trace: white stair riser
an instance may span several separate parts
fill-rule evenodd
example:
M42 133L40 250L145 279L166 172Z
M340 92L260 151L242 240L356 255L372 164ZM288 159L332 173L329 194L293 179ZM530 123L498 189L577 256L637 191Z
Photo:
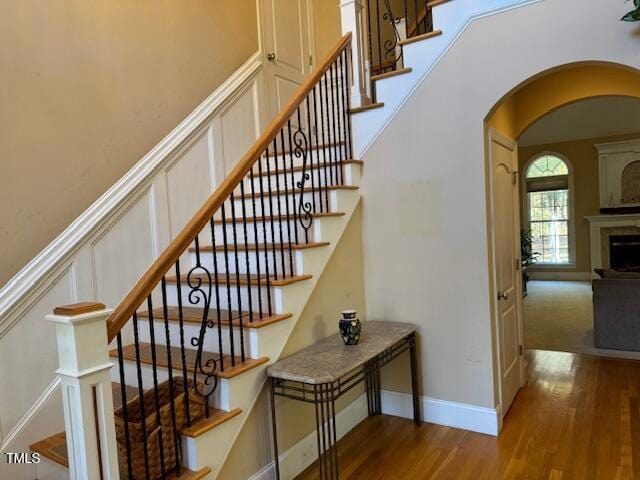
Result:
M218 308L223 309L240 310L239 305L241 302L242 310L247 312L249 305L249 293L251 296L253 309L256 313L259 309L259 299L261 298L263 309L266 312L268 308L268 297L266 285L262 287L242 285L240 287L240 302L238 300L238 290L236 285L232 283L228 289L225 283L221 283L218 287L216 295L216 287L214 283L211 287L211 292L209 300L210 304L210 309L214 310ZM181 283L182 301L182 307L191 307L204 308L204 300L200 292L191 290L186 281ZM281 297L281 287L271 286L271 313L283 313L279 300ZM167 285L167 304L170 306L178 306L178 299L176 285ZM204 282L202 289L207 297L209 296L209 288ZM201 300L195 303L196 298ZM195 300L193 304L191 300Z
M221 395L220 399L223 404L227 404L242 409L242 414L231 420L195 438L183 437L183 447L186 454L186 466L192 470L196 470L205 466L209 466L215 471L219 471L226 452L226 448L230 446L229 441L241 421L241 417L246 415L249 411L256 394L262 386L266 377L265 368L255 368L229 380L225 389L225 394ZM229 411L229 407L223 409Z
M235 255L233 251L229 252L225 260L225 252L216 252L217 266L219 272L226 272L227 270L232 273L238 272L242 274L250 273L253 278L257 278L258 268L262 277L265 275L268 267L269 274L273 274L274 270L274 254L275 256L275 264L279 275L283 270L283 258L284 260L284 271L287 276L302 274L301 265L300 251L293 250L289 251L285 245L282 251L279 247L275 249L275 255L273 249L269 248L266 253L262 249L258 251L253 250L245 251L238 251L238 268L236 269ZM210 271L214 271L214 253L208 252L201 255L201 264ZM275 241L279 242L279 238ZM196 256L192 253L192 257Z
M256 197L254 202L251 198L245 198L245 211L242 210L242 200L234 199L235 212L238 219L243 215L252 216L286 215L286 207L289 206L289 213L295 212L300 213L300 194L290 195L272 195L270 200L268 194L261 197ZM322 195L322 211L327 212L336 212L335 195L337 190L330 190L319 192L305 192L302 196L302 203L313 205L315 195L316 211L320 213L320 195ZM226 217L231 220L231 207L227 205ZM329 201L327 207L327 196ZM280 201L278 205L278 198Z
M305 182L305 186L317 186L336 185L343 181L346 185L346 180L348 176L348 171L352 170L354 165L350 163L342 165L336 163L336 159L332 158L321 158L317 159L314 154L312 159L307 159L307 172L309 176ZM293 182L291 171L281 173L276 175L272 172L276 170L274 162L270 165L271 173L269 176L265 175L261 177L254 176L253 181L253 190L251 190L251 177L245 177L244 184L244 189L245 195L252 193L268 192L270 187L272 191L278 189L291 191L300 188L299 183L302 179L302 171L297 171L293 172ZM277 169L282 171L283 167L282 162L279 159ZM240 195L240 189L238 188L234 194ZM320 164L321 168L311 168L311 164L315 167ZM287 162L287 169L291 168ZM264 175L269 172L263 171ZM269 187L269 180L271 184Z
M279 243L282 241L287 243L290 237L293 242L304 243L305 235L300 219L294 216L294 212L290 212L290 221L283 220L248 222L246 224L246 237L245 234L245 225L239 221L235 225L229 220L223 228L223 224L216 224L214 228L214 232L216 244L220 245L224 245L224 231L226 228L226 237L229 248L230 255L233 254L234 237L238 245L243 246L245 243L250 244ZM309 237L313 236L313 226L314 220L309 230ZM272 223L273 225L273 237L272 234Z
M211 406L228 411L233 408L229 404L230 398L234 398L228 392L230 380L219 378L217 387L211 397ZM131 387L138 388L138 379L136 363L134 361L124 360L125 384ZM141 364L142 384L145 391L154 387L153 369L151 365L145 364ZM158 384L159 384L169 379L168 368L157 367L156 372ZM119 372L118 359L112 359L115 365L111 370L111 378L113 382L122 383ZM173 378L179 377L183 377L182 369L174 367L172 371L173 373ZM188 380L193 380L194 376L193 372L187 371ZM203 380L200 376L198 380Z
M225 354L231 354L231 333L233 336L234 354L239 356L241 340L240 327L235 325L232 332L229 327L225 325L221 325L219 329L217 324L212 328L206 328L204 339L204 350L210 352L220 352L220 346L219 339L222 339L222 352ZM192 338L199 338L201 329L199 325L189 322L184 322L184 343L186 348L193 349L192 342ZM250 358L258 358L251 352L251 344L256 345L256 340L251 338L257 335L257 329L243 328L242 337L246 356ZM164 320L156 318L153 323L154 327L155 341L157 345L166 345L166 330ZM169 328L170 342L173 347L182 345L179 322L169 321L167 323ZM151 343L151 333L149 327L149 323L147 319L141 318L139 321L139 338L141 342Z

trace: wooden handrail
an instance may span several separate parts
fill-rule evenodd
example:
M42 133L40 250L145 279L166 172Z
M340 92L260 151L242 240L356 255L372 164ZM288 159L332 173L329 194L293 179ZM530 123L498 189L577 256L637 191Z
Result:
M163 277L189 247L193 241L252 168L300 105L337 58L351 43L351 33L347 33L322 60L317 68L298 89L286 106L272 121L265 131L231 172L181 231L155 261L115 309L108 319L108 341L111 342L147 297L161 281Z

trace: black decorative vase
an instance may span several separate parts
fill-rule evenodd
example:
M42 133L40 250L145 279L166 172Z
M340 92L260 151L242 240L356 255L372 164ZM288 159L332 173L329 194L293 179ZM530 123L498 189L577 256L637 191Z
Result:
M346 310L342 312L342 317L339 321L339 327L341 335L345 345L355 345L359 342L361 331L361 323L357 315L357 310Z

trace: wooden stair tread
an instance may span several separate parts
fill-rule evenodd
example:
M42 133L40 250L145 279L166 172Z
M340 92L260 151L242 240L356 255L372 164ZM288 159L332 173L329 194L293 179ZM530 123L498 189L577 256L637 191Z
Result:
M265 177L272 175L280 174L291 173L292 169L290 168L283 169L281 168L275 171L270 171L268 174L264 168L261 176L256 172L254 172L254 178ZM320 160L320 162L316 164L306 166L306 170L325 168L324 160ZM362 165L364 162L361 160L348 159L350 160L344 160L340 163L344 165L355 164ZM304 167L300 165L300 166L293 166L293 172L298 172L302 171ZM333 165L331 164L335 165L335 161L330 164L328 157L326 167L329 168Z
M181 467L181 471L179 476L176 475L175 472L168 474L166 477L167 480L198 480L202 478L212 472L211 468L207 467L202 468L197 471L193 471L188 469L184 467Z
M398 41L398 45L403 46L413 43L432 38L436 37L442 34L442 30L434 30L434 31L423 34L408 38L399 42Z
M267 286L285 286L312 278L312 275L300 275L281 277L276 278L272 275L267 276L263 274L258 281L257 275L253 275L249 276L245 274L232 274L228 275L220 274L215 278L212 273L211 277L213 281L219 285L224 285L228 283L234 286L238 285ZM199 279L208 284L209 277L205 274L190 275L191 280ZM178 277L174 276L166 277L167 283L176 283ZM186 274L180 277L181 283L187 285L188 275Z
M338 146L344 145L345 144L344 140L339 142L334 142L326 144L312 145L306 148L307 151L310 150L316 151L319 150L331 148ZM273 149L273 145L270 145L268 152L265 153L264 157L272 157L276 156ZM285 155L289 155L293 152L290 150L286 150L282 151L278 148L277 156Z
M384 107L384 103L380 102L375 102L377 103L372 103L367 105L353 108L350 109L350 114L355 114L375 109Z
M208 352L203 352L203 362L211 358L215 359L218 367L214 374L219 378L229 379L269 361L269 357L263 357L259 359L247 359L243 363L238 355L235 358L235 366L232 366L232 359L231 355L223 355L222 362L225 370L220 370L220 354ZM152 365L152 347L150 343L140 342L139 345L141 363ZM168 368L167 349L164 345L156 344L156 366L164 368ZM177 372L182 371L182 353L180 347L171 347L172 368ZM195 370L194 366L196 361L197 350L191 349L185 349L185 353L186 367L187 371L193 373ZM123 347L123 358L127 360L136 362L135 344L130 344ZM118 358L118 352L116 348L110 351L110 357Z
M66 447L66 437L65 432L60 432L35 443L29 446L31 451L35 452L48 459L63 466L68 468L68 457Z
M223 410L212 408L210 412L210 416L207 418L204 417L192 423L191 427L183 427L180 432L181 434L192 438L196 438L240 414L242 410L238 408L232 410L228 412Z
M42 456L58 464L67 468L69 468L66 441L66 435L64 431L44 439L31 445L30 450L38 453ZM202 478L211 472L210 467L205 467L195 472L186 468L182 467L179 478L173 473L167 475L166 479L197 480ZM219 411L228 416L228 412L223 412L218 410L212 414L209 420L216 415L218 419L220 418Z
M360 187L349 185L329 185L331 186L311 187L306 187L303 189L298 189L285 191L284 189L276 190L271 191L271 197L278 195L287 195L303 193L311 193L319 191L332 190L356 190ZM260 191L255 193L245 193L245 198L260 197ZM269 192L263 192L263 197L268 204ZM235 200L240 200L240 197L235 197ZM285 208L284 206L281 208Z
M233 326L239 326L241 316L243 328L259 328L290 318L292 314L274 314L270 316L263 316L261 319L258 312L253 312L251 317L247 311L241 314L237 311L220 310L220 324L229 326L230 322ZM184 306L182 307L183 321L187 323L201 324L204 308ZM167 308L167 317L170 322L179 322L179 307L172 306ZM208 311L207 319L217 323L218 321L218 313L214 305ZM164 321L164 313L163 308L156 308L152 310L154 319ZM138 312L138 318L148 318L148 312L145 310Z
M400 69L372 76L371 79L373 81L377 81L412 72L412 68L408 67Z
M279 221L286 220L287 216L285 215L269 215L265 216L258 216L256 217L250 216L246 218L246 222L248 223L268 221ZM310 218L316 218L339 217L346 215L344 212L324 212L322 213L312 213ZM215 218L214 221L215 224L223 224L222 218ZM243 218L236 218L235 221L236 224L243 224ZM233 224L233 218L226 218L226 224ZM295 217L292 211L289 216L289 220L294 220Z
M266 249L269 251L274 249L279 250L281 247L287 250L290 248L293 250L302 250L323 247L331 244L328 242L311 242L307 243L300 243L298 244L292 243L289 248L289 244L272 243L262 244L239 244L237 247L238 251L243 251L247 250L252 251L257 249L262 250ZM206 252L212 252L214 248L210 245L200 246L199 249L201 253ZM224 245L216 245L215 250L218 252L224 252ZM227 248L231 256L234 252L233 246ZM196 251L195 247L190 247L188 251L193 252Z

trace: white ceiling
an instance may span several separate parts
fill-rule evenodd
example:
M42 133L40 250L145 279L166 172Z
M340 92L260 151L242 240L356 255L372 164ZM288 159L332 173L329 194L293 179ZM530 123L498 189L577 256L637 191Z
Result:
M575 140L633 133L640 132L640 99L621 97L601 97L576 102L560 108L544 116L525 130L518 140L519 146L527 146Z

